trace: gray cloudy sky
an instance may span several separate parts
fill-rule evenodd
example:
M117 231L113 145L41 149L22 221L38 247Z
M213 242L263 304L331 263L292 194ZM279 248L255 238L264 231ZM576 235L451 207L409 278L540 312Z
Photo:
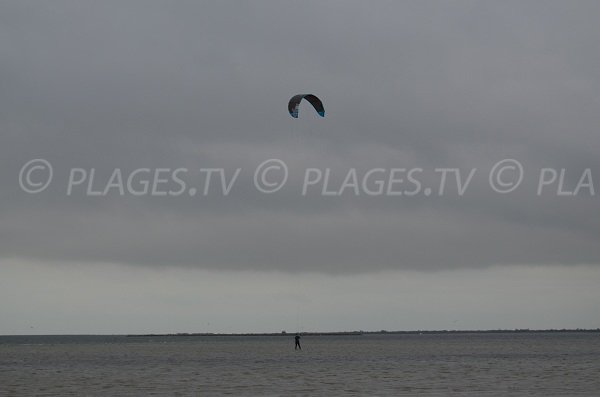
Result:
M279 0L246 2L56 1L52 2L8 1L0 5L0 297L0 333L53 332L267 331L298 327L308 329L600 327L600 244L599 198L584 187L576 197L557 195L556 183L537 196L541 168L565 169L564 189L573 191L585 169L590 169L596 191L600 190L600 49L599 4L594 1L511 1L505 2L447 1L330 1L296 2ZM382 197L347 194L323 197L318 186L301 195L305 168L331 168L332 185L339 187L350 167L362 175L371 168L423 168L422 185L434 188L441 168L478 169L463 197L451 186L444 194ZM102 190L115 167L126 175L139 168L185 168L186 193L176 197L122 196L114 189L104 197L89 196L81 185L66 195L71 168L96 169L95 190ZM253 172L260 163L273 157L285 161L291 174L285 187L274 194L261 194L253 185ZM488 174L495 163L506 158L518 159L524 170L523 184L510 194L498 194L489 187ZM51 185L39 194L26 194L19 185L19 172L26 162L39 158L47 160L55 170ZM203 190L201 168L223 168L228 178L242 168L228 196L212 188L207 196L186 194L189 187ZM320 120L303 104L297 121L286 112L287 100L296 93L315 93L323 100L328 116ZM291 309L302 312L300 320L288 314Z

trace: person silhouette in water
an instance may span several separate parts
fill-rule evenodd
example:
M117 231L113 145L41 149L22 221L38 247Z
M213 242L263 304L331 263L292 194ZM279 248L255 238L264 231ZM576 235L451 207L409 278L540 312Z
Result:
M297 334L295 336L295 350L299 349L301 350L300 340L300 336L301 335Z

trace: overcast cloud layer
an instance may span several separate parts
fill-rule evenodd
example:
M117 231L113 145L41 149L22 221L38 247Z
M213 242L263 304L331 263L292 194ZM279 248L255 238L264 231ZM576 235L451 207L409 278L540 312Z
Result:
M0 256L41 262L122 263L140 266L295 272L360 273L385 270L446 270L512 264L567 265L600 263L599 197L536 195L536 174L541 167L567 168L565 185L572 190L586 167L596 174L595 182L600 185L600 68L599 2L495 2L281 2L141 2L14 2L0 4ZM307 167L331 167L340 183L347 168L448 167L488 169L504 158L518 159L526 169L523 187L504 196L490 191L485 174L475 175L473 186L462 198L452 193L441 197L322 197L317 194L301 195L301 170ZM241 168L240 181L229 195L165 197L88 197L80 191L67 197L64 185L71 167L96 168L99 178L107 179L113 169L184 167L195 172L203 167ZM290 184L274 195L259 194L251 185L253 169L269 157L283 159L290 168ZM27 160L45 158L54 168L56 184L36 196L23 192L18 185L19 170ZM296 93L315 93L323 99L328 117L319 120L304 104L298 121L286 114L287 99Z
M218 271L173 267L147 268L100 263L88 266L3 260L0 267L0 318L0 334L59 334L215 332L279 332L359 330L500 329L600 328L600 301L597 287L600 280L600 268L589 266L497 266L484 269L457 269L437 272L395 271L352 275L292 274L277 272Z

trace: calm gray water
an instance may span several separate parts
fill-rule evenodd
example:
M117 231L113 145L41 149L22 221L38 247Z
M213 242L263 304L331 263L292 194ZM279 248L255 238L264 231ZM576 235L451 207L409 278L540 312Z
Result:
M293 335L281 337L162 337L86 336L0 336L0 395L78 396L209 395L360 395L491 396L519 395L536 396L600 396L600 334L596 333L542 334L486 334L307 336L302 337L303 351L293 351Z

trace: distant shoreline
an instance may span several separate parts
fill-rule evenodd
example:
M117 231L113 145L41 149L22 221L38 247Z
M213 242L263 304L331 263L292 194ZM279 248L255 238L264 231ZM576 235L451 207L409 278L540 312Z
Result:
M585 329L581 328L571 329L501 329L479 330L426 330L390 331L386 330L372 331L331 331L327 332L311 331L302 331L297 333L304 336L350 336L373 335L434 335L457 334L532 334L555 333L595 333L600 334L600 328L592 329ZM2 334L0 337L21 337L52 336L56 337L67 336L103 336L126 337L287 337L293 336L297 332L266 332L222 333L203 332L191 333L154 333L132 334L26 334Z
M385 330L375 331L346 331L318 332L314 331L298 332L298 334L306 336L345 336L368 335L411 335L434 334L488 334L492 333L503 334L526 333L600 333L600 328L592 329L581 329L516 329L478 330L422 330L400 331L389 331ZM286 336L295 335L295 332L283 332L271 333L166 333L156 334L152 333L148 334L127 334L126 337L164 337L225 336Z

